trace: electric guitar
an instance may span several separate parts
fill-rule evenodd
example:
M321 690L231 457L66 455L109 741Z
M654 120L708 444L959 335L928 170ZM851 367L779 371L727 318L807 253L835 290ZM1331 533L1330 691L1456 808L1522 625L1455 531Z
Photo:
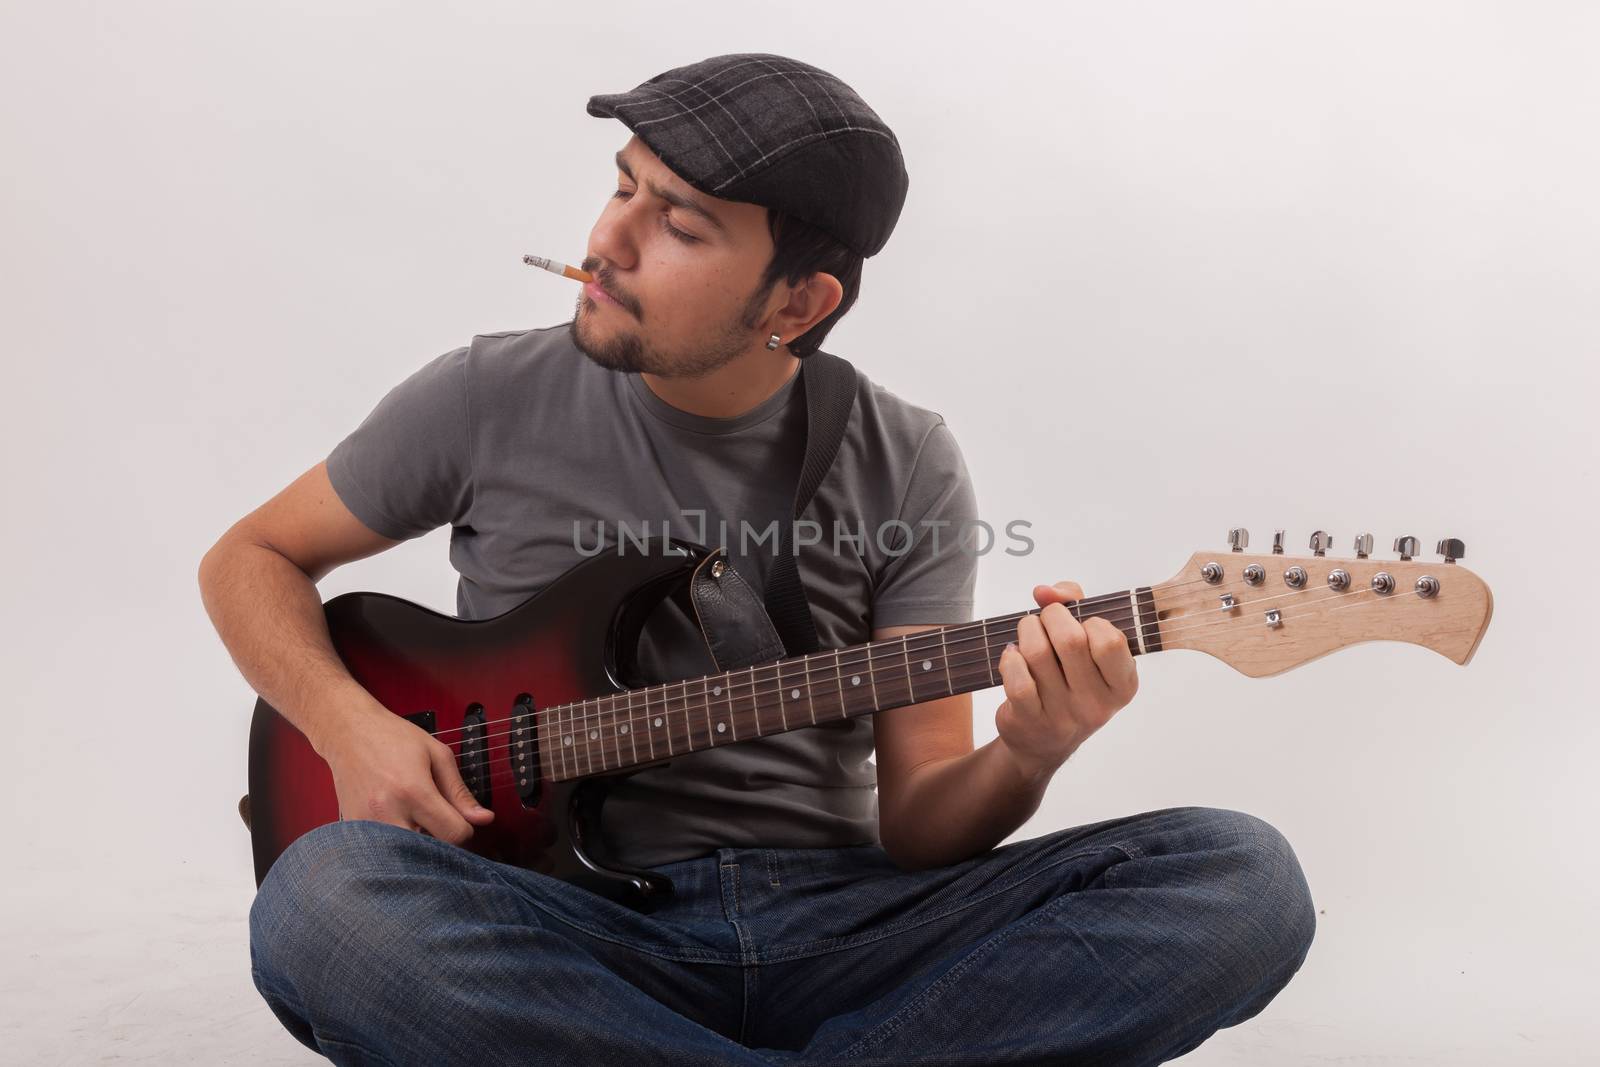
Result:
M490 620L462 621L385 594L353 591L324 604L331 641L349 671L380 703L454 749L464 783L496 817L464 846L479 854L558 877L643 911L672 889L657 872L620 865L609 858L599 823L608 780L713 747L999 685L998 656L1015 634L1020 612L663 684L632 686L632 651L651 608L685 584L708 550L687 542L657 539L644 550L588 557L522 604ZM1230 551L1197 553L1167 582L1084 598L1066 605L1079 619L1101 616L1122 630L1134 655L1183 649L1208 653L1251 677L1274 675L1361 641L1383 640L1416 643L1463 665L1471 659L1492 617L1492 593L1479 577L1455 562L1465 554L1459 540L1440 541L1441 562L1419 562L1415 537L1396 539L1396 560L1371 559L1372 535L1357 537L1355 558L1328 557L1329 535L1314 533L1309 557L1284 556L1281 530L1270 553L1247 555L1248 533L1230 530ZM340 817L331 771L302 734L263 700L257 701L249 737L249 793L239 805L250 831L258 886L278 856L301 834Z

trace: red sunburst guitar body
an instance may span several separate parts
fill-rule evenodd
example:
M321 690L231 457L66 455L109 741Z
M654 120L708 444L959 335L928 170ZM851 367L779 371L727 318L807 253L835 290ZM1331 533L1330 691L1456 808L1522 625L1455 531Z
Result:
M670 882L653 873L609 863L598 829L607 776L561 781L540 779L537 753L508 744L520 699L535 710L626 689L637 680L629 656L645 618L663 597L679 589L704 553L698 547L676 543L680 553L599 555L580 563L524 604L492 620L462 621L388 595L356 591L333 598L324 605L332 643L353 676L383 705L441 738L466 738L469 714L482 715L486 772L476 776L478 800L496 813L490 826L477 828L466 847L477 853L575 882L604 895L641 904L670 889ZM249 762L249 819L258 885L277 858L298 836L341 817L330 769L301 733L262 699L257 702L251 727ZM531 769L531 790L520 787L512 762L521 755ZM471 787L470 760L464 759L463 774Z

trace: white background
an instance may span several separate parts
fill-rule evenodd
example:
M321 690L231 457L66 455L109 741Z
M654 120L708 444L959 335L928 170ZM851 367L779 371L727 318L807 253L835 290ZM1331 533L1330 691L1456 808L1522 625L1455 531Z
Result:
M54 3L0 13L5 442L6 877L0 881L0 1045L19 1062L309 1062L249 984L246 919L254 881L234 803L243 789L250 694L203 613L194 576L199 558L228 525L317 461L404 375L475 334L564 322L577 293L569 283L519 265L524 251L576 261L610 188L624 127L585 115L584 100L718 52L773 51L807 60L849 81L899 134L911 191L894 239L867 265L862 299L826 345L902 396L943 413L964 448L985 516L1033 522L1034 554L983 560L981 613L1025 608L1033 582L1075 578L1091 593L1160 581L1239 524L1263 547L1281 526L1295 552L1321 527L1345 556L1355 532L1466 540L1466 564L1494 586L1497 612L1475 660L1464 669L1413 645L1364 645L1259 682L1193 652L1142 659L1139 697L1072 759L1020 836L1179 803L1241 808L1278 825L1296 847L1319 906L1319 935L1299 976L1258 1019L1221 1032L1186 1061L1198 1064L1563 1064L1587 1061L1596 1042L1596 725L1587 568L1596 527L1597 225L1600 18L1585 3L1076 3L958 8L851 5ZM453 610L443 530L329 576L321 593L370 588ZM993 737L994 691L978 697L978 742Z

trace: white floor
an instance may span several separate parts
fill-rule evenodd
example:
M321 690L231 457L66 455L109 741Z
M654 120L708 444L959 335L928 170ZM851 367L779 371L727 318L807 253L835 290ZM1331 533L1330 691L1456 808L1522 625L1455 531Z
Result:
M0 1062L45 1065L99 1063L311 1064L323 1061L288 1036L260 999L249 979L246 917L252 892L248 885L217 880L175 881L167 887L110 892L34 870L14 872L2 896L6 950L0 974ZM1364 946L1325 911L1311 957L1290 987L1257 1019L1219 1033L1181 1062L1194 1067L1316 1065L1499 1067L1508 1064L1573 1065L1596 1063L1594 1022L1545 1017L1486 994L1492 987L1479 977L1499 964L1490 945L1464 950L1455 983L1405 968L1374 968L1365 984L1340 983L1335 975L1351 973L1348 953L1362 951L1383 959L1382 946ZM1594 988L1592 976L1526 975L1572 995L1570 980Z

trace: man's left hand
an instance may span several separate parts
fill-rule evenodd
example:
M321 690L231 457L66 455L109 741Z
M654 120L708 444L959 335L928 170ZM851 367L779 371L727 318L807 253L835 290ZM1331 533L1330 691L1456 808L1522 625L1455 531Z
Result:
M1138 687L1136 668L1124 633L1106 619L1092 616L1081 623L1061 602L1083 599L1082 589L1075 581L1035 586L1033 594L1042 611L1019 620L1015 645L1004 650L998 663L1006 698L995 714L999 736L1025 778L1045 782L1083 742L1133 699Z

